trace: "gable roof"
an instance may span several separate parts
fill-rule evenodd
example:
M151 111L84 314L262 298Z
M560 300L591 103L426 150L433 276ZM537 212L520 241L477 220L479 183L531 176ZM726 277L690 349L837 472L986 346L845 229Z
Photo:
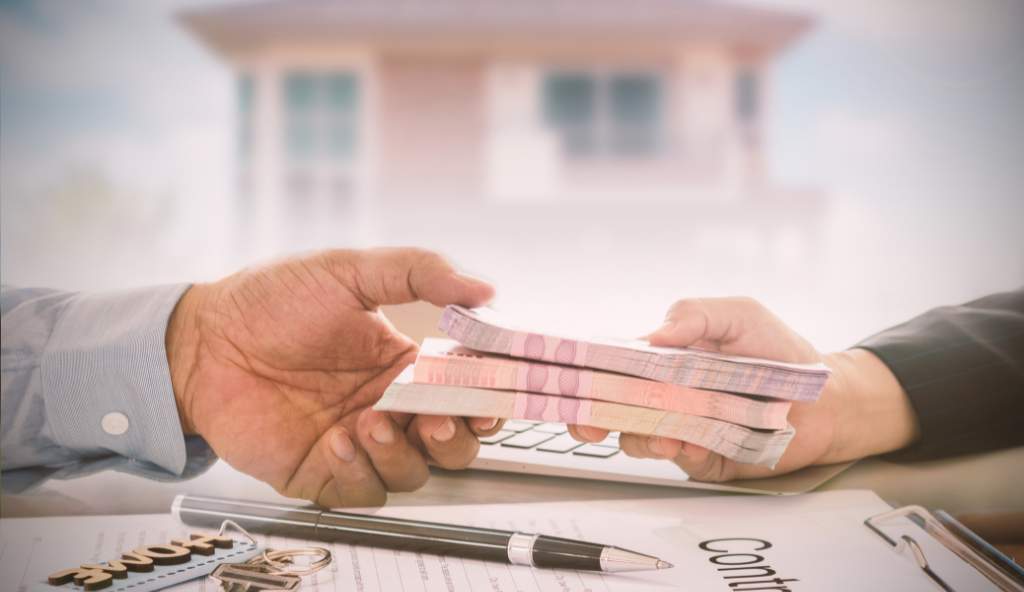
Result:
M683 40L717 40L769 51L781 49L809 28L813 19L804 13L708 0L273 0L257 2L234 3L188 10L178 15L188 28L214 49L224 53L271 44L349 40L377 42L441 41L474 44L491 44L510 41L561 42L584 40L617 42L677 42Z

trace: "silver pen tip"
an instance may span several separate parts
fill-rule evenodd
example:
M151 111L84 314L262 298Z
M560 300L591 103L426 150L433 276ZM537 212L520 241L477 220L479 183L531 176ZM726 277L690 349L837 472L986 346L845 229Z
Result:
M605 547L602 551L600 558L601 571L614 572L669 569L673 565L655 557L615 547Z

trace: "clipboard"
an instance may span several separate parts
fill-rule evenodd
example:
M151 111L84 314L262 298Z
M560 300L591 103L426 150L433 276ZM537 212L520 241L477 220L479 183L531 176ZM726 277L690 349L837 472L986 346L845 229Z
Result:
M918 505L908 505L875 515L865 519L864 524L898 553L909 555L929 578L946 592L959 592L952 587L934 570L921 546L913 536L904 533L895 538L886 533L886 524L897 518L906 518L919 527L925 535L932 537L1002 590L1009 592L1024 592L1024 569L1007 556L944 511L938 510L932 512Z

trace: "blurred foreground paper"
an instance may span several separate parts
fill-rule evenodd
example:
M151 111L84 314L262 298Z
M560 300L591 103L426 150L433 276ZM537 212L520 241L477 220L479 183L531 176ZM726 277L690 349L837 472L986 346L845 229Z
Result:
M330 546L336 560L326 569L303 582L302 590L388 592L394 590L520 592L560 591L648 592L678 590L869 590L934 591L934 586L909 556L895 553L863 524L864 519L890 508L874 494L866 491L838 491L782 498L734 497L468 506L388 507L379 514L543 533L615 545L656 555L676 565L673 569L650 573L606 574L541 569L344 545ZM4 521L0 573L21 575L21 581L4 582L20 589L42 579L49 573L83 558L99 559L146 542L155 543L186 534L186 529L167 515L14 519ZM908 532L917 538L935 570L956 590L991 590L986 580L907 520L893 524L893 533ZM260 542L276 549L316 543L260 536ZM175 589L193 591L210 590L212 582L197 581Z

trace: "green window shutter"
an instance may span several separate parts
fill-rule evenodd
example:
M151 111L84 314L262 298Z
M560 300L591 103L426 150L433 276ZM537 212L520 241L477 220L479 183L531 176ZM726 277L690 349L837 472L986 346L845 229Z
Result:
M596 124L596 83L592 75L581 73L556 73L548 76L544 82L543 95L543 110L546 122L560 132L565 152L571 155L586 155L597 151Z
M323 76L323 86L326 112L324 130L327 155L332 158L351 159L356 152L359 103L359 88L356 76L349 73L334 73Z
M657 151L659 146L663 115L661 80L654 74L629 73L612 76L608 83L610 129L609 148L613 153L625 156L632 155L647 155Z
M308 160L315 157L318 151L316 126L317 92L317 80L314 74L303 72L294 72L286 75L284 82L286 150L290 158L297 160Z
M735 106L738 119L743 122L751 122L757 119L760 109L760 82L756 71L749 69L743 69L737 75L735 81Z

